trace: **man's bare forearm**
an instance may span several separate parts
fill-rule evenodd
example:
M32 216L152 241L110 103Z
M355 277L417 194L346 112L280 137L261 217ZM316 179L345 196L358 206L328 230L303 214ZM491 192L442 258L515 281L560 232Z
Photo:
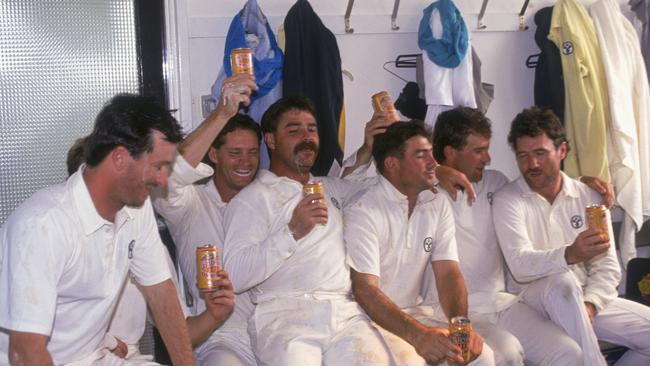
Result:
M183 157L191 166L196 167L201 161L207 152L216 137L228 121L229 118L222 113L220 109L217 109L211 113L209 117L205 120L191 133L182 141L178 148L180 153Z
M156 326L160 332L174 365L194 365L194 362L187 325L179 302L175 286L172 281L169 279L155 285L141 287L153 316Z
M435 275L437 291L439 295L439 302L446 316L450 319L455 316L467 316L468 312L467 292L463 276L457 261L433 261L433 267Z
M10 331L9 334L9 359L10 365L17 366L27 366L36 365L49 366L54 365L53 361L47 349L48 336L33 333Z
M205 311L197 316L192 316L187 318L188 333L191 341L192 347L197 347L201 344L215 331L226 321L218 321L214 319L208 311Z

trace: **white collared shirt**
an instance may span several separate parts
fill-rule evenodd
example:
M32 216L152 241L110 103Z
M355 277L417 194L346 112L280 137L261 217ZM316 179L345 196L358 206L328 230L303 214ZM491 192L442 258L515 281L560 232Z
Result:
M508 184L496 194L493 203L493 217L496 230L503 253L510 270L517 281L521 283L530 282L545 276L566 271L570 269L582 286L584 293L584 301L593 303L598 311L617 296L616 288L619 284L621 273L616 255L611 220L609 220L609 236L611 245L608 251L585 262L568 266L565 259L565 248L571 245L579 233L587 229L585 215L585 206L602 201L600 195L582 183L561 172L563 181L561 190L552 204L530 189L523 176Z
M224 262L237 291L245 291L252 288L251 297L255 303L268 296L275 296L320 293L348 295L350 291L349 269L345 266L345 253L341 209L352 196L361 189L360 185L336 178L324 177L314 178L323 182L328 213L328 221L326 225L317 226L304 237L296 242L289 230L288 223L298 202L303 198L302 184L287 177L280 177L267 170L261 170L255 180L235 196L228 205L224 219L226 234L224 253Z
M178 253L177 258L193 299L193 305L190 309L191 313L196 316L202 313L206 308L205 302L201 297L196 283L197 273L196 256L195 252L197 247L209 244L217 246L222 256L224 247L223 216L227 205L221 198L212 179L203 184L193 184L198 181L212 176L214 172L210 166L200 163L195 169L182 156L178 153L168 183L167 196L163 198L156 198L153 204L157 212L164 217ZM232 329L245 332L248 320L252 313L253 307L248 294L236 295L234 312L217 331L222 333Z
M347 251L347 264L358 272L379 276L381 290L402 310L422 305L424 296L427 291L425 277L432 271L430 262L441 260L458 260L454 230L453 213L446 199L428 190L421 192L412 213L409 218L407 197L401 193L383 176L379 176L378 182L366 191L360 199L346 207L344 232ZM437 303L437 294L431 299Z
M468 293L469 311L479 313L491 313L500 311L511 305L517 297L506 292L505 281L505 264L498 242L492 218L492 200L495 192L508 183L508 179L500 172L493 170L485 170L482 179L472 185L476 194L476 201L469 207L466 192L458 190L456 201L453 201L447 192L443 191L453 209L456 227L456 239L460 264L465 280Z
M40 190L16 209L0 230L0 247L4 253L0 284L0 328L46 335L50 337L47 347L56 365L81 359L96 350L104 338L120 291L130 270L140 284L147 286L161 283L171 277L165 259L165 249L160 239L149 198L141 208L123 207L116 215L114 224L105 220L97 212L82 176L84 165L67 182ZM0 334L0 363L7 359L6 346L7 332Z

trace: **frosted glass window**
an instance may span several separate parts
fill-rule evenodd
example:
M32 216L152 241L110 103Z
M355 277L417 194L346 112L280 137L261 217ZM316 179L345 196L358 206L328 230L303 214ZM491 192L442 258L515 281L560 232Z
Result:
M64 181L67 175L65 160L67 151L75 139L89 134L96 115L106 101L114 94L120 92L137 93L139 84L139 77L133 0L1 0L0 5L0 224L4 222L13 209L37 190L48 185Z

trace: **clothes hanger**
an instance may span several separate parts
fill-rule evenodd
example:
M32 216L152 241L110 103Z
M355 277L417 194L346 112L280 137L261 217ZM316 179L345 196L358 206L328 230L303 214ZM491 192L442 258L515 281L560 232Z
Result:
M483 18L485 14L488 3L489 0L483 0L478 17L477 28L479 30L481 30L487 28L486 24L483 22Z
M398 78L406 83L408 83L408 80L404 79L403 77L392 71L387 68L386 65L391 64L395 64L396 67L398 67L397 65L397 61L386 61L382 66L383 69L394 76Z

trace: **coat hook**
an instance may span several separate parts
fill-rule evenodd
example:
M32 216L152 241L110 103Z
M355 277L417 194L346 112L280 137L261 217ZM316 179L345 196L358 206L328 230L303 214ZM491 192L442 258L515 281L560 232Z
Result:
M519 29L520 31L524 31L528 29L529 27L525 24L525 20L524 16L526 11L529 4L529 0L525 0L523 5L518 15L519 17Z
M398 11L399 10L400 0L395 0L393 9L391 17L391 29L394 31L399 30L400 28L397 24L396 20Z
M478 20L477 29L480 30L487 28L486 24L483 21L483 20L487 6L489 0L483 0L480 11L478 16Z
M354 5L354 0L348 0L348 2L346 10L344 19L345 31L347 33L353 33L354 31L350 24L350 17L353 5Z

